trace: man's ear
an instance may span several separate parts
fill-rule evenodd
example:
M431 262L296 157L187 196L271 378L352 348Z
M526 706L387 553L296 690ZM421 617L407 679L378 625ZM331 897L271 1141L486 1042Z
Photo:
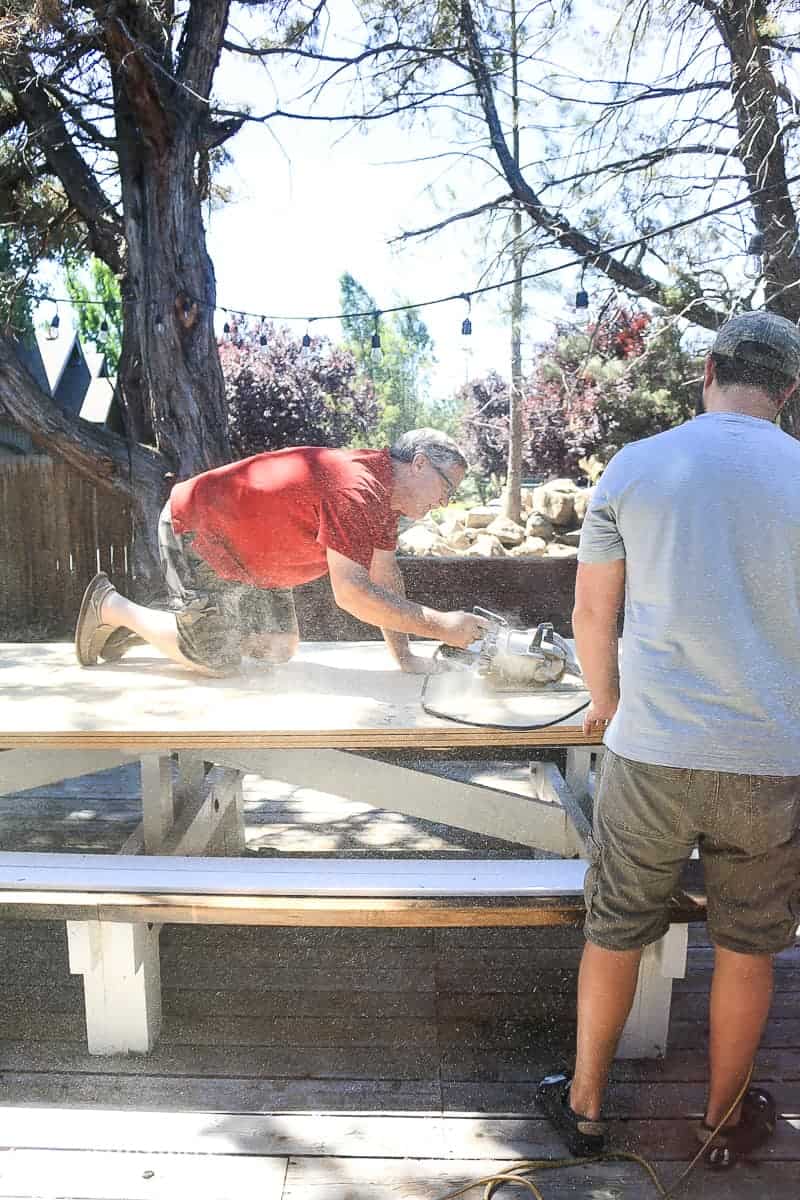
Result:
M703 383L704 387L708 387L715 381L715 365L712 357L709 353L706 357L704 365L704 372Z
M785 404L792 395L794 395L800 385L800 380L796 380L781 396L777 402L777 411L779 414Z
M428 457L422 452L416 452L411 461L412 470L413 469L418 472L424 468Z

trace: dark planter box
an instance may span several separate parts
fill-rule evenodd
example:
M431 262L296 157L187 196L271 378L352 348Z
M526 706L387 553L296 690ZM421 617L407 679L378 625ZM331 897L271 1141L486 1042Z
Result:
M577 560L538 558L502 559L423 557L400 557L399 561L409 599L441 610L470 609L478 605L499 613L518 627L529 627L541 621L550 621L563 636L571 636L571 616ZM295 589L301 635L304 640L367 640L381 637L378 629L362 623L337 607L326 577Z

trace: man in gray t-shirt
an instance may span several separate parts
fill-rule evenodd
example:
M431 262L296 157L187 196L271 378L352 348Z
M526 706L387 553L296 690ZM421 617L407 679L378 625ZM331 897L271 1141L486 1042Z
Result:
M703 415L678 428L623 448L610 463L596 489L582 530L573 622L579 656L592 699L583 724L587 732L605 731L606 752L595 808L592 860L586 882L586 942L579 982L577 1059L574 1073L549 1076L537 1091L539 1103L575 1153L594 1153L604 1144L599 1112L611 1063L634 996L641 949L667 932L669 901L687 857L698 846L706 874L709 932L716 949L711 1004L709 1096L698 1135L713 1166L726 1166L765 1141L774 1128L775 1108L770 1094L749 1086L749 1075L770 1005L773 954L794 942L800 910L800 443L775 427L776 416L800 379L800 334L793 324L771 313L748 313L724 324L705 363ZM617 619L624 598L624 632L618 672Z

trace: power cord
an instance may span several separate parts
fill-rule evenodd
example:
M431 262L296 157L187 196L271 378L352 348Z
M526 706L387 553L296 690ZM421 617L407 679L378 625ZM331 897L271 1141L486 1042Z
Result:
M470 720L459 716L436 709L427 700L427 691L429 680L435 676L427 675L424 680L420 698L421 706L424 712L435 717L472 727L510 731L518 730L524 732L532 731L549 728L571 718L589 706L589 700L585 701L577 707L551 720L532 724L509 724ZM440 645L434 652L432 661L443 661Z
M725 1125L730 1116L742 1100L752 1080L753 1070L751 1065L744 1083L737 1095L720 1121L686 1167L669 1188L665 1187L652 1164L645 1158L633 1152L611 1151L585 1158L546 1159L521 1161L503 1172L481 1178L438 1198L438 1200L456 1200L478 1187L484 1187L483 1200L490 1200L504 1183L525 1187L536 1200L545 1200L543 1193L527 1175L534 1172L581 1166L596 1162L630 1161L639 1165L649 1175L660 1200L672 1200L704 1154L709 1144Z

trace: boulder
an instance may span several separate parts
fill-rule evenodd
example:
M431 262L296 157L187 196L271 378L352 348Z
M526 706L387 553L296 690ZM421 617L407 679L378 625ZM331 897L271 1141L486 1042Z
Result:
M570 480L554 480L534 489L534 510L546 516L555 526L568 526L574 522L574 496L578 489Z
M595 491L595 487L581 489L575 494L573 504L575 518L578 522L582 523L585 517L586 511Z
M552 542L547 547L547 557L572 558L576 558L578 553L578 546L565 545L559 542Z
M442 555L450 552L448 545L438 532L431 530L420 522L399 535L397 545L398 553L417 556L422 556L435 554Z
M526 537L522 543L508 551L508 555L516 557L540 557L545 555L547 551L547 544L542 538L536 537Z
M554 535L554 525L549 519L540 513L533 512L528 519L526 523L526 535L533 538L542 539L547 542L552 539Z
M474 536L470 536L470 532L463 528L457 529L447 535L446 540L447 544L453 549L459 551L466 551L470 549L474 540Z
M525 529L520 525L506 517L498 516L486 528L485 533L495 535L505 547L511 547L519 545L525 539Z
M468 511L466 517L466 523L467 527L477 529L484 529L496 519L498 515L498 511L496 506L476 506Z
M477 537L472 547L471 553L478 556L491 558L492 557L506 557L506 552L501 542L495 535L482 532Z

